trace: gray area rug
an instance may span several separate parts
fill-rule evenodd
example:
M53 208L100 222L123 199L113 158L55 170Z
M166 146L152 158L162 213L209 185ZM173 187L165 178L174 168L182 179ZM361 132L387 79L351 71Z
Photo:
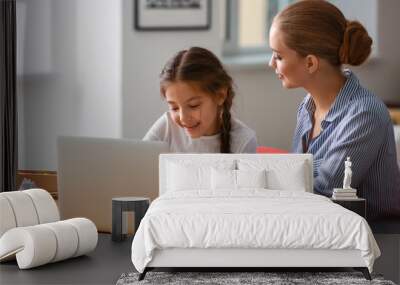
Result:
M215 285L220 284L226 285L237 284L288 284L326 284L330 285L357 284L363 284L396 285L392 281L384 280L382 276L378 275L372 275L373 281L366 280L361 272L148 272L144 280L138 281L139 273L128 273L122 274L116 284L119 285L129 285L138 284L142 285L149 284L155 284L159 285L168 284L176 285L191 284L211 284Z

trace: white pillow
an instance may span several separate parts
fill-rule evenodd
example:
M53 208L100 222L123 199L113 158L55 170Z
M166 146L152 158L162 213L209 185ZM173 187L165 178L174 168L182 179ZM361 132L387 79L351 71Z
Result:
M211 187L213 190L224 189L237 190L243 188L266 188L266 172L264 169L260 170L228 170L214 169L214 167L211 171Z
M215 190L220 189L226 189L235 190L236 188L236 170L227 170L211 168L211 189Z
M265 169L260 169L262 170L236 170L237 183L237 187L240 188L267 188L267 173Z
M181 191L197 189L204 190L204 189L209 190L211 189L211 169L222 169L231 170L235 168L235 161L233 160L227 161L223 160L213 161L199 161L193 162L186 160L177 160L172 162L168 162L167 167L167 191Z
M307 173L309 172L308 167L305 161L295 161L272 159L265 160L259 159L254 160L246 159L239 159L237 163L238 163L238 170L252 170L256 169L260 170L265 169L266 171L266 175L267 189L279 190L300 191L306 191L310 188L309 185Z

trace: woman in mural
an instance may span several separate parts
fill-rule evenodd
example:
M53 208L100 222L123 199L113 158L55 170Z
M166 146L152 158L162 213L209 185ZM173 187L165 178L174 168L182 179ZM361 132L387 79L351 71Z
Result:
M342 188L345 158L350 156L353 164L352 187L358 190L358 196L366 198L368 211L367 216L369 220L387 216L400 216L400 175L397 163L393 127L387 110L383 102L371 92L362 86L356 76L351 70L342 68L343 64L357 66L365 62L371 51L372 41L363 25L356 21L348 21L338 8L326 1L318 0L298 1L283 10L274 18L270 31L270 44L273 54L269 64L275 71L284 88L303 88L309 93L299 106L296 127L293 140L293 151L299 153L311 153L314 157L314 192L331 197L333 188Z

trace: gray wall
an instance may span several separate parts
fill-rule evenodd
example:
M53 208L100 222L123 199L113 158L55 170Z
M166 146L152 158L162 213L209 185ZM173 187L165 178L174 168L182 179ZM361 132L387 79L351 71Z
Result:
M123 1L123 21L122 34L123 42L122 46L123 60L122 103L123 116L122 127L123 136L130 138L142 138L146 131L154 122L167 108L166 104L161 98L159 90L159 75L162 68L168 59L178 51L193 46L202 46L208 48L218 55L221 55L222 50L221 27L219 15L221 11L221 1L212 1L212 29L203 31L179 31L149 32L140 32L133 29L133 1Z
M165 32L138 32L133 29L133 0L17 0L18 11L25 17L19 17L18 29L23 29L25 37L19 38L19 70L18 93L20 128L20 169L42 169L55 170L57 165L56 148L56 139L58 135L141 138L152 124L167 108L160 96L158 75L168 58L181 49L196 45L205 46L222 57L223 1L213 1L212 28L207 31ZM260 144L289 149L295 122L296 109L305 94L303 90L284 90L272 69L267 68L267 57L264 65L242 68L228 66L238 88L238 95L234 104L234 110L241 119L256 131ZM378 53L373 60L359 68L354 68L362 83L385 100L400 101L399 89L400 57L397 50L400 45L400 34L393 31L399 24L400 0L378 1L376 12L378 17L377 33L379 40Z
M39 169L56 170L56 139L58 135L72 135L114 137L121 137L121 14L121 1L97 0L17 0L18 58L18 93L20 134L19 169Z

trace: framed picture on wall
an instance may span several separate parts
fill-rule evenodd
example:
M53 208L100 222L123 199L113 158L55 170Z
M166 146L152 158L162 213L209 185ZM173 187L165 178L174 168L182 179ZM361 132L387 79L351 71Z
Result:
M205 30L210 28L211 22L211 0L134 0L135 4L134 23L136 30L143 31L181 30Z

